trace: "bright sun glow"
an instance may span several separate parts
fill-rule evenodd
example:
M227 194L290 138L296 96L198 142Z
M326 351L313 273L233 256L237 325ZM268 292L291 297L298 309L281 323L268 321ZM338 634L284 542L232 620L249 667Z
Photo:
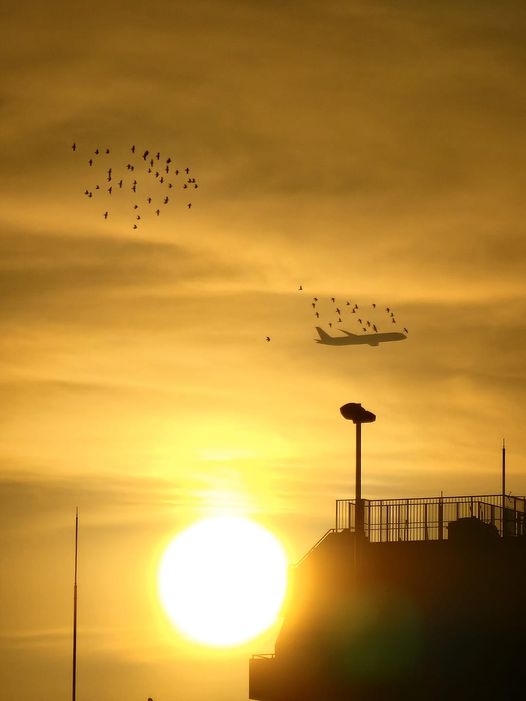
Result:
M169 617L182 633L193 640L213 646L229 646L239 644L253 638L271 625L277 617L285 595L287 579L287 560L282 546L272 534L254 522L238 517L216 517L200 521L177 536L166 549L159 569L159 588L161 600Z

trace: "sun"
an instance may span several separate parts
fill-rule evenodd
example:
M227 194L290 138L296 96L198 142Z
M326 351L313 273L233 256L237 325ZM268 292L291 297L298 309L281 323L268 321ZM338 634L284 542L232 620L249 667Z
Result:
M282 546L271 533L255 522L239 517L215 517L199 521L178 535L169 545L163 555L159 570L159 592L162 603L169 617L182 634L199 643L220 647L233 646L247 641L261 633L274 623L281 609L287 587L287 559Z

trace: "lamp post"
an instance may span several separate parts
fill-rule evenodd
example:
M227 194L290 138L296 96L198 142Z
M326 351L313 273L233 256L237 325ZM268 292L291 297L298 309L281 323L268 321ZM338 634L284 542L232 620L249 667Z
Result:
M355 532L357 536L364 536L364 506L361 493L361 427L362 423L370 423L376 421L376 416L371 412L364 409L360 403L349 403L344 405L340 408L340 412L345 419L352 420L356 427L356 465L355 488Z

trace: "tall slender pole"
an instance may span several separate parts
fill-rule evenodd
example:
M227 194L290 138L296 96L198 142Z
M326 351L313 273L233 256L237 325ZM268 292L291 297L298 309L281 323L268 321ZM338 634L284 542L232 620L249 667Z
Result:
M78 570L78 507L76 508L75 529L75 543L74 566L74 597L73 620L73 659L72 682L72 701L76 701L76 679L77 663L76 659L77 655L77 588L78 584L77 580Z
M506 455L505 440L503 437L502 446L502 536L505 537L505 510L506 488Z
M357 421L356 424L356 464L355 487L355 504L356 502L355 530L356 534L361 536L363 533L364 523L361 490L361 422Z

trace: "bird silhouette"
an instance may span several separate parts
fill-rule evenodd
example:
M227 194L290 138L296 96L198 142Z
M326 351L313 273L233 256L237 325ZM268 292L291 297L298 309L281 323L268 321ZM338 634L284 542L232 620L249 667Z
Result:
M88 193L90 192L86 189L84 193L86 195L90 194Z
M361 324L362 324L362 320L360 319L358 319L358 323Z
M132 185L132 188L131 188L133 192L136 192L136 185Z
M403 330L407 335L408 331L406 327L405 326Z
M162 175L160 178L160 183L162 184L164 181L164 179Z
M339 317L338 320L339 323L343 322L342 321L341 317Z
M375 309L376 308L376 304L374 303L372 303L372 308Z
M76 143L73 143L72 146L72 150L75 151L76 151Z
M367 320L366 323L369 328L371 325L370 321Z
M106 211L103 216L104 216L105 219L109 218L108 217L108 212Z
M155 177L157 178L159 177L159 173L157 170L155 173Z
M149 151L147 149L143 154L143 160L147 161L146 160L147 156L149 155Z
M111 196L112 192L112 187L111 185L108 189L108 192Z
M92 198L93 194L92 192L89 192L88 197L91 198Z
M384 310L388 313L390 312L390 308L388 307Z
M172 183L168 183L168 188L172 188L173 187Z
M366 332L367 332L367 328L366 327L362 327L363 331Z
M136 220L140 220L141 218L141 216L139 215L137 215Z
M335 302L335 298L333 297L332 296L331 300L334 304Z
M373 324L373 329L376 333L378 331L377 327L375 327L377 326Z
M359 307L356 303L354 306L355 311L356 310L360 308Z
M316 305L315 302L312 302L312 306L314 309Z
M164 204L167 204L169 201L169 199L167 195L164 199Z
M354 314L356 313L356 309L353 308L352 311L353 315Z
M93 165L93 161L91 158L88 162L90 167Z
M133 227L133 229L137 229L138 228L137 224L134 224Z
M106 154L110 154L110 150L108 147L105 152Z
M183 186L183 189L187 189L187 185L186 182Z
M330 327L332 327L332 322L329 322L328 325Z
M268 335L266 338L267 343L268 341L269 343L271 339Z
M158 161L160 158L160 152L157 152L156 157Z
M95 155L99 155L99 150L98 147L95 151Z
M97 191L98 189L99 191L100 187L97 183L96 188Z
M315 297L313 298L315 303L316 302L318 301L318 298Z
M171 158L169 157L166 161L167 164L170 164L171 162Z
M138 204L134 204L134 207L132 208L137 209L138 208Z
M194 189L197 189L198 187L198 186L196 183L194 186Z
M177 168L175 171L175 175L178 175L179 174L179 170Z
M193 207L192 206L192 203L188 203L187 206L189 208Z
M336 309L336 313L340 315L341 313L340 309L337 307Z
M191 171L190 170L187 166L185 169L186 174L187 174Z
M123 189L122 188L123 184L123 180L121 179L118 183L119 188Z
M169 168L168 164L165 168L165 172L168 173L169 173Z
M396 322L395 318L392 318L392 323L396 323Z
M350 302L348 300L346 303L346 306L350 306Z
M315 313L317 318L319 318L320 314L319 316L319 312L315 311L317 312Z
M160 215L160 211L158 208L156 211L156 215L158 216Z
M392 311L390 314L391 317L394 317L394 313Z
M150 161L150 166L153 167L154 163L154 159L152 158Z
M149 196L147 199L148 204L150 204L152 200L151 196L150 198Z

